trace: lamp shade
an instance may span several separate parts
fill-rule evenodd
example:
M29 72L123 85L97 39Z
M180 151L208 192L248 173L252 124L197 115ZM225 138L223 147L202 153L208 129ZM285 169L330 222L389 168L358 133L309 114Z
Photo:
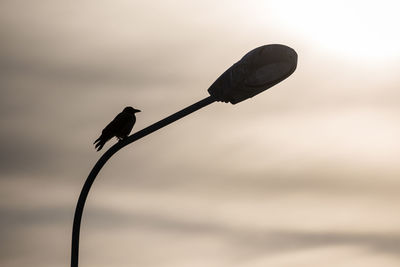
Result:
M291 48L287 46L279 44L271 44L262 46L254 49L249 52L240 60L223 73L210 87L208 91L217 101L228 102L235 104L252 97L275 85L288 77L295 71L297 64L297 53Z

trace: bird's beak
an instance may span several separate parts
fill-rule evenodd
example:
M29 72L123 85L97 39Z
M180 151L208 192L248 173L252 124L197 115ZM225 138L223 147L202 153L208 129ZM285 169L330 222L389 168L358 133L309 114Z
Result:
M135 113L141 112L141 110L135 109Z

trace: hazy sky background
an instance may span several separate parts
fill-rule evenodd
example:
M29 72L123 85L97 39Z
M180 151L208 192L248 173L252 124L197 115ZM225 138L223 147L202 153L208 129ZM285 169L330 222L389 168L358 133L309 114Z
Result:
M400 46L398 1L207 1L64 1L46 0L36 1L2 0L0 4L0 111L0 265L6 267L38 266L45 267L69 266L71 229L76 200L90 170L102 153L96 153L92 144L106 124L128 104L141 109L134 130L138 130L207 96L207 89L219 75L251 49L265 44L282 43L294 48L299 56L298 69L287 80L254 98L236 105L215 103L123 149L104 167L93 186L86 205L81 234L80 266L213 267L247 267L336 266L390 267L400 265L400 127L398 121L400 113Z

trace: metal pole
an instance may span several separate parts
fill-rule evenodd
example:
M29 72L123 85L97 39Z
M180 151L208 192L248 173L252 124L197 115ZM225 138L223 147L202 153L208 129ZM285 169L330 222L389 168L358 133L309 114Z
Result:
M212 96L210 96L181 110L149 126L135 133L123 140L117 143L105 152L97 162L91 171L84 184L79 197L76 207L74 217L72 233L71 256L71 267L78 267L79 247L80 226L84 207L90 189L97 175L105 164L114 154L127 145L147 135L152 133L173 122L216 101Z

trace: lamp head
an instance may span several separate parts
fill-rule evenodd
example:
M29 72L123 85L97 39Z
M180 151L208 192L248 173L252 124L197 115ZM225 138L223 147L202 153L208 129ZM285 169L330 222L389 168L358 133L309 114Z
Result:
M271 44L262 46L254 49L249 52L240 60L223 73L210 87L208 91L217 101L228 102L235 104L252 97L264 91L285 79L295 71L297 64L297 53L291 48L287 46L278 44Z

